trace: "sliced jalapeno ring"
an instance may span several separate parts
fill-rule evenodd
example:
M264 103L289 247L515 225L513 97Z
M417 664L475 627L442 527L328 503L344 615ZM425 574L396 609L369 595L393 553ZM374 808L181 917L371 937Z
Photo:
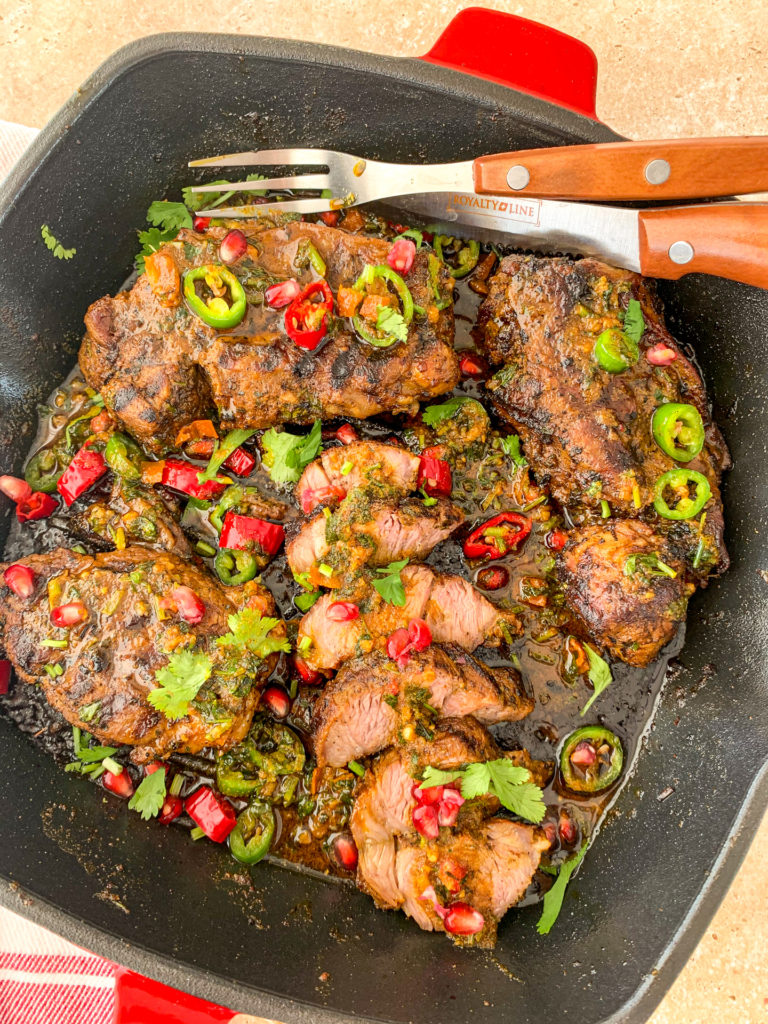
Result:
M479 259L480 249L479 242L470 239L464 246L460 241L449 236L441 235L434 235L433 246L438 259L444 262L449 269L454 279L458 280L467 276L476 266ZM450 262L444 253L443 246L453 246L455 250L455 262Z
M57 483L67 466L71 458L62 446L55 446L50 448L45 448L36 453L30 460L24 472L25 479L33 491L51 493L55 491Z
M222 583L228 586L238 586L251 580L256 576L258 568L257 560L250 552L239 550L221 549L217 554L214 561L214 567L217 574Z
M268 851L275 832L275 815L270 805L262 801L253 801L239 816L234 830L230 833L228 841L231 854L240 863L250 865L259 862Z
M221 264L206 264L186 271L183 278L183 291L186 302L191 311L206 324L214 328L224 330L235 326L243 320L247 307L247 299L243 287L233 272ZM197 282L201 282L211 295L205 297L197 292ZM224 296L229 292L229 300Z
M639 360L639 345L624 332L617 328L610 328L599 334L594 347L594 357L601 368L611 373L619 373L624 371Z
M704 474L691 470L675 469L665 473L656 481L654 495L654 507L659 515L666 519L681 520L695 517L703 508L712 495L710 484ZM671 508L664 495L668 487L678 498L677 504ZM692 486L695 490L694 497L689 493Z
M367 265L353 285L354 290L366 292L371 284L379 277L393 286L401 303L401 313L403 321L406 326L411 323L414 313L414 305L411 293L402 276L387 265ZM363 340L375 347L384 348L389 347L397 342L398 338L367 323L358 313L352 317L354 329Z
M620 775L623 767L624 753L620 739L608 729L597 726L587 726L576 730L566 738L560 758L560 767L563 779L567 787L575 793L592 794L602 791L614 783Z
M679 403L665 403L655 410L652 419L652 432L657 444L665 453L677 461L688 462L699 454L704 446L705 435L702 417L694 405Z
M141 465L145 458L141 449L133 439L121 433L113 433L109 439L104 452L104 457L107 464L116 474L127 481L137 481L141 478L142 472Z
M232 485L223 492L218 503L209 515L209 522L220 534L223 528L223 521L227 511L235 508L239 508L245 497L245 490L240 486L236 485Z

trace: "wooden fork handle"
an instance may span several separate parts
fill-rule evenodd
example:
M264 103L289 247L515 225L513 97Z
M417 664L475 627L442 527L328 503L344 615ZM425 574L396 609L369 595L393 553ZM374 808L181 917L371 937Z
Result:
M641 271L644 275L674 279L693 272L710 274L768 289L768 204L737 202L639 211L639 242Z
M599 201L688 199L721 197L768 191L768 136L623 142L560 147L490 155L477 158L473 165L475 191L481 194L526 194L543 198Z

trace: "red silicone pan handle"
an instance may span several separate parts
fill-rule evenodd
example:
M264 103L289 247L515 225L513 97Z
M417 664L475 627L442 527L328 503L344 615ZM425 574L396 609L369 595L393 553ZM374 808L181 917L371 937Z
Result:
M210 1002L202 1000L121 967L116 976L115 998L113 1024L223 1024L232 1020L235 1016L234 1012Z
M460 71L497 83L548 101L596 120L595 98L597 81L597 59L592 50L581 41L542 24L511 14L476 7L465 9L454 17L429 52L420 58L430 63Z

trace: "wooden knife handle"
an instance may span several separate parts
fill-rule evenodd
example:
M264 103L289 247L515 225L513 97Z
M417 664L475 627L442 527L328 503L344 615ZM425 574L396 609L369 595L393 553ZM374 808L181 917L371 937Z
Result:
M689 199L721 197L768 191L768 136L606 143L522 151L484 156L476 159L473 165L475 191L481 194L525 194L543 198L603 201Z
M768 289L768 204L739 202L666 208L639 211L639 245L641 270L644 275L675 279L692 272L707 273Z

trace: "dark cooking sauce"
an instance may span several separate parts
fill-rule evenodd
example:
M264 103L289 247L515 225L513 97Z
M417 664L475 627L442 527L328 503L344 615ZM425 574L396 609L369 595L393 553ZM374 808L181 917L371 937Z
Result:
M617 784L594 796L578 796L565 789L556 771L543 795L549 811L544 823L555 840L549 860L557 864L578 849L584 839L593 837L605 812L627 780L642 737L651 720L670 653L643 670L618 663L612 665L614 680L583 718L579 713L593 691L585 676L573 676L564 669L564 644L568 631L549 579L554 560L545 538L561 523L545 501L529 511L534 526L521 552L487 563L494 569L505 569L510 578L499 589L487 590L483 585L488 574L483 564L470 568L460 546L470 528L509 506L489 500L489 487L478 485L476 464L454 469L454 498L470 519L456 539L439 545L427 562L474 581L488 599L506 609L515 608L525 621L525 635L496 650L481 648L476 654L490 665L516 665L536 699L535 710L524 720L490 727L503 749L526 748L534 758L556 763L565 737L585 724L601 724L619 736L625 749L625 768ZM274 807L278 826L270 857L322 872L351 878L333 854L334 838L346 833L357 776L347 769L315 771L308 757L290 805ZM71 729L62 717L48 706L40 689L16 682L0 704L3 713L63 763L72 760ZM79 544L95 550L69 529L70 512L62 508L49 519L21 527L14 521L5 550L5 560L16 560L28 554ZM40 431L32 453L61 437L67 422L82 414L90 395L76 370L42 410ZM465 353L476 349L473 334L482 288L471 276L459 282L455 294L456 348ZM282 553L262 572L261 579L274 596L280 614L288 620L299 621L294 598L302 592L293 579ZM296 695L287 723L305 739L312 703L319 691L314 687L297 687L287 658L282 657L272 679ZM214 759L201 755L171 755L173 769L185 775L183 797L216 773ZM414 438L402 421L382 419L353 423L361 437L385 438L395 435L408 445ZM275 485L261 465L248 480L237 480L284 502L291 500L291 487ZM521 601L521 581L526 577L546 581L547 607L536 607ZM193 540L217 539L205 515L192 511L185 518L184 525ZM538 872L524 902L534 901L551 883L551 877ZM469 378L454 393L482 399L482 383ZM109 486L103 482L73 506L74 512L98 498ZM330 438L341 421L324 423L324 435ZM176 823L189 828L193 822L183 815ZM245 446L258 456L254 438ZM232 800L239 812L248 801ZM127 766L137 782L139 771ZM213 559L203 560L213 572ZM683 643L681 631L673 646ZM447 394L432 404L447 401Z

